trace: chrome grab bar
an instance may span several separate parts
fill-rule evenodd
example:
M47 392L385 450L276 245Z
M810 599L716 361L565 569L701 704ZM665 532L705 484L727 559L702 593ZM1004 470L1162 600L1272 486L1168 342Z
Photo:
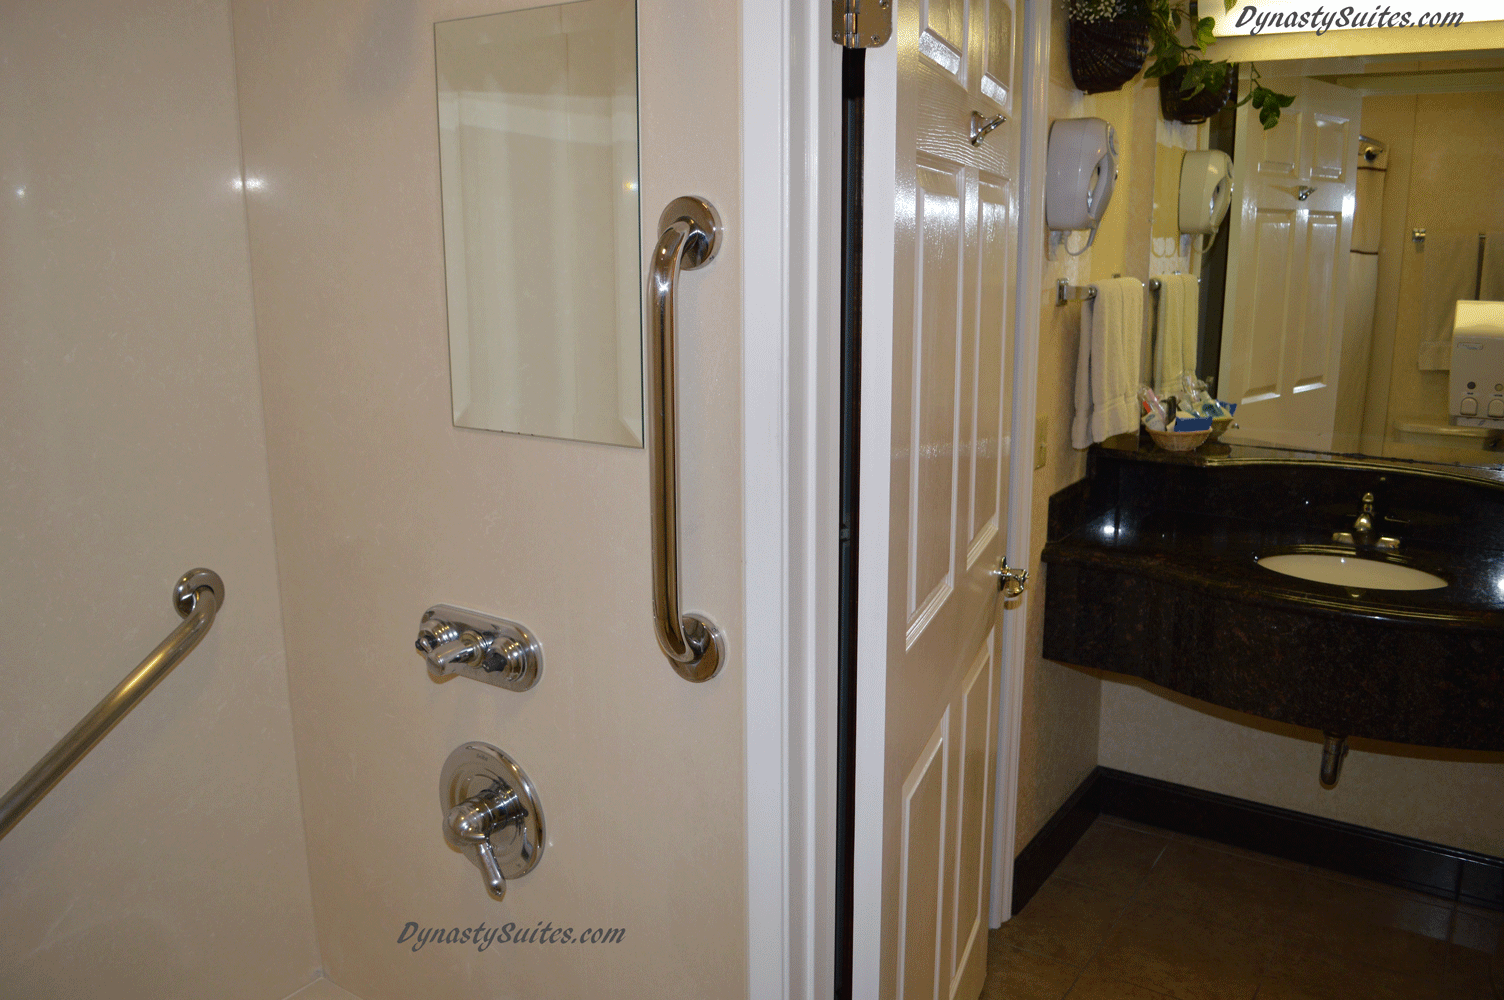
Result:
M184 620L154 651L107 695L0 799L0 838L4 837L62 778L81 759L204 638L224 602L224 583L214 571L198 567L183 575L173 589L173 606Z
M649 308L649 341L646 385L649 404L647 446L651 471L652 556L654 578L653 605L657 641L674 668L684 679L698 683L716 675L724 659L724 642L721 631L705 616L680 612L677 489L678 474L675 291L681 269L697 269L713 259L721 243L722 227L718 213L708 201L694 197L680 197L670 202L659 219L660 234L653 255L648 282Z

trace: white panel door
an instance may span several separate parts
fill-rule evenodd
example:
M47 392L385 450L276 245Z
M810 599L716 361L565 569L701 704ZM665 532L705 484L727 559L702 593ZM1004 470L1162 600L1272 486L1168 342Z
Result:
M1297 96L1274 129L1264 131L1251 104L1239 111L1236 135L1235 193L1218 395L1238 404L1238 428L1227 439L1324 450L1332 447L1356 184L1361 98L1344 88L1305 79L1266 80L1268 87Z
M1004 547L1003 471L1007 465L1009 286L1016 235L1017 128L1009 121L972 144L972 120L1012 114L1014 10L1005 0L932 0L896 6L894 44L867 54L863 336L864 348L859 561L858 735L857 908L854 995L933 1000L977 997L985 974L996 696L997 567Z

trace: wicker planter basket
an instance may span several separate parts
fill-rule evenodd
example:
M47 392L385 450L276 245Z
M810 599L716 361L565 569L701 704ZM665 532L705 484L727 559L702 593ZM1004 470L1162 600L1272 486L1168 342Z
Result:
M1067 37L1069 63L1073 81L1078 88L1089 94L1118 90L1139 73L1152 46L1148 27L1140 21L1124 18L1087 22L1069 21Z
M1238 83L1238 64L1231 64L1228 69L1224 86L1218 90L1205 89L1191 97L1184 97L1180 89L1184 68L1168 74L1160 79L1159 90L1161 112L1164 119L1189 124L1197 124L1207 120L1236 98Z

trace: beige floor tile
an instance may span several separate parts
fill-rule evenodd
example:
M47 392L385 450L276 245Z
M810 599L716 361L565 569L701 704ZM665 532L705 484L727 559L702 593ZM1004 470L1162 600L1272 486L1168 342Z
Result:
M1034 954L1052 958L1078 968L1085 965L1107 937L1130 896L1128 892L1097 889L1052 877L1022 911L992 934L1002 943Z
M1313 877L1303 885L1287 934L1294 946L1308 951L1330 953L1389 970L1414 975L1440 976L1447 965L1447 941L1452 931L1452 908L1353 884Z
M1055 877L1102 889L1132 891L1143 881L1170 840L1167 836L1110 824L1099 820L1090 828L1054 872Z
M1166 994L1153 991L1125 982L1082 976L1067 996L1067 1000L1164 1000Z
M1292 907L1299 905L1302 882L1308 874L1284 867L1265 864L1247 857L1220 852L1185 840L1173 840L1136 894L1136 901L1183 911L1205 920L1243 931L1264 934L1275 940L1292 921Z
M1504 934L1504 914L1459 907L1455 914L1451 941L1461 947L1491 955L1498 951Z
M1409 1000L1454 1000L1449 995L1447 970L1444 966L1428 975L1414 975L1377 967L1335 954L1288 947L1279 950L1269 963L1259 983L1258 1000Z
M987 973L980 1000L1062 1000L1080 972L1076 968L1054 960L1013 948L1004 942L998 932L994 931L990 934Z
M1252 1000L1261 970L1271 949L1266 940L1179 910L1150 905L1135 900L1124 912L1115 930L1086 970L1088 976L1127 983L1184 1000Z
M1433 905L1451 906L1455 905L1449 900L1435 895L1407 889L1357 877L1326 869L1311 867L1312 874L1324 879L1369 889L1379 893L1394 895Z
M1496 994L1491 983L1490 966L1495 957L1475 950L1453 946L1449 954L1448 997L1458 1000L1496 1000ZM1504 979L1499 984L1504 989Z

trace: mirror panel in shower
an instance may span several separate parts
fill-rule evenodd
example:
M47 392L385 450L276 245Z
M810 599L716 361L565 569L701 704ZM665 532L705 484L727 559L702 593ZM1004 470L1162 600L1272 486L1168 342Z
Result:
M454 424L458 426L637 447L642 445L642 390L636 32L634 0L585 1L437 23L435 33L443 219Z

